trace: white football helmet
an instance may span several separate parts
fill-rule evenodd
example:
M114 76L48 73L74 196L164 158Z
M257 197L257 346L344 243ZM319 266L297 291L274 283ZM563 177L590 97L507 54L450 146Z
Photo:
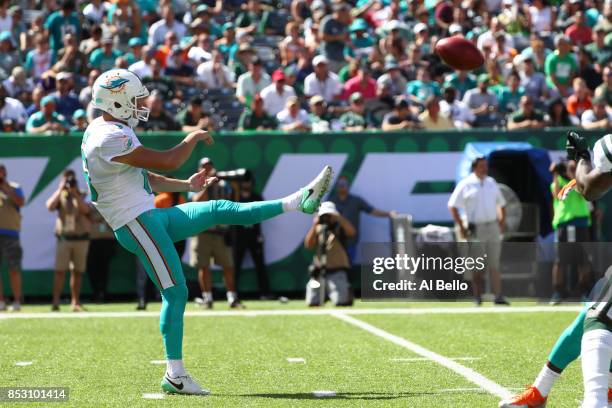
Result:
M137 99L148 97L149 92L137 75L130 71L125 69L112 69L101 74L94 83L92 93L92 106L105 112L117 119L127 121L130 127L135 127L139 121L147 121L149 114L149 108L145 107L138 108Z

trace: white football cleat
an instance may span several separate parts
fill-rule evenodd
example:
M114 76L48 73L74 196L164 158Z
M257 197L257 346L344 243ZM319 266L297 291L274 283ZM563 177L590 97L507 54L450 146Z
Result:
M329 189L333 175L333 169L328 165L326 165L317 177L305 187L301 189L302 195L298 209L307 214L313 214L318 208L324 195L326 194Z
M167 372L161 382L161 387L164 392L174 394L197 395L209 395L210 391L202 388L188 373L182 376L170 377Z

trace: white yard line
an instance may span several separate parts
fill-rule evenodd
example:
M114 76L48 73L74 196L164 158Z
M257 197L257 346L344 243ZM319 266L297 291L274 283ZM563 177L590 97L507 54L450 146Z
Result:
M430 361L434 361L429 358L423 357L417 357L415 358L390 358L389 360L393 362L417 362ZM480 360L483 358L479 357L453 357L448 359L456 361L473 361Z
M506 398L510 396L511 392L502 386L496 383L473 370L458 363L450 359L409 341L403 338L390 333L363 321L355 318L345 313L334 313L333 316L350 324L407 349L420 356L430 359L447 368L455 372L488 392L501 398Z
M419 315L442 314L491 314L557 312L578 312L584 308L580 306L528 306L522 307L444 307L436 308L402 308L344 309L340 311L332 309L301 309L267 310L219 311L186 311L184 316L193 317L231 317L282 316L327 315L345 314L350 315ZM159 317L159 312L134 312L99 312L65 313L36 312L32 313L23 312L13 313L0 313L0 319L29 319L38 318L42 319L97 318L110 318Z

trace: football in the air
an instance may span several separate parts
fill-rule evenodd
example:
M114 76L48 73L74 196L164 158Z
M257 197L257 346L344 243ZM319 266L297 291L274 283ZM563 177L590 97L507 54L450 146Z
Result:
M438 41L435 47L435 52L442 60L445 63L454 69L467 71L475 69L483 65L484 61L483 55L473 43L462 37L458 36L452 36Z

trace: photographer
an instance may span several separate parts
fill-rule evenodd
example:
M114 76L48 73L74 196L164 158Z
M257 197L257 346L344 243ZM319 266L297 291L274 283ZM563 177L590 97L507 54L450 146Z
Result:
M353 302L353 296L348 277L348 271L350 267L348 255L345 247L347 239L355 235L356 231L349 221L338 212L333 201L322 202L318 214L314 217L313 224L305 237L304 244L307 249L317 249L309 270L312 277L306 287L306 302L308 306L321 306L325 301L327 296L335 306L350 306Z
M79 300L82 274L85 270L89 245L90 222L88 217L91 210L90 206L84 201L84 195L78 188L75 172L68 168L63 174L58 188L47 201L46 205L49 211L57 211L58 215L56 220L55 233L57 237L55 275L53 289L53 296L52 311L59 311L60 297L64 283L66 270L72 265L70 282L72 311L78 312L84 310Z
M21 298L21 272L22 250L20 244L19 235L21 227L21 219L20 208L24 205L25 201L22 189L18 184L8 181L6 167L0 163L0 267L4 258L8 268L11 287L13 292L14 298L13 304L11 308L12 311L19 311ZM2 279L0 274L0 311L6 310L6 305L3 294Z
M590 286L590 266L588 257L578 242L590 242L591 209L588 201L575 190L570 191L565 200L559 200L557 196L560 190L575 176L576 162L572 161L559 160L551 164L549 169L553 175L553 181L550 187L553 198L553 216L552 225L555 232L555 243L562 243L557 249L557 253L552 272L552 280L554 292L550 304L555 305L560 304L564 294L564 279L566 267L577 266L579 288L583 297L588 295Z
M198 279L203 296L194 300L208 310L213 307L212 274L210 269L211 259L222 268L224 280L227 290L227 300L230 308L244 308L237 296L234 268L231 247L228 242L229 235L227 226L217 225L206 230L192 239L190 245L190 262L192 266L198 268ZM222 180L207 189L197 193L190 193L191 200L195 202L212 200L225 199L229 197L228 184ZM210 158L206 157L200 160L199 170L206 169L208 175L212 177L218 175Z

